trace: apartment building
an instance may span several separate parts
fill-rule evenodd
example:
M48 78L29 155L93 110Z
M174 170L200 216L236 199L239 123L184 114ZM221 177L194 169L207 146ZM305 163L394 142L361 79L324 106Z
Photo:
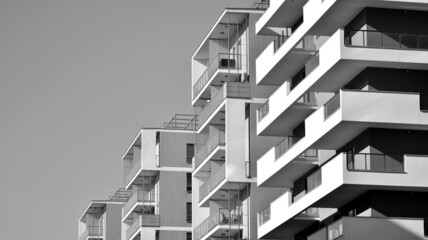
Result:
M191 240L192 206L191 200L192 184L192 159L194 155L194 132L196 121L195 116L189 115L175 115L173 119L165 124L165 128L143 128L136 136L123 156L124 166L125 188L133 193L125 204L122 211L123 233L122 239L129 240L168 240L172 239L183 240Z
M269 7L255 24L256 34L275 38L256 59L256 81L259 86L274 86L275 90L264 105L258 109L257 133L261 136L275 136L284 138L281 142L267 151L257 162L257 185L262 188L274 187L283 189L283 194L269 203L259 213L258 238L263 239L305 239L309 240L356 239L425 239L428 234L428 209L425 205L428 199L428 179L425 174L428 169L428 114L427 110L428 74L428 0L271 0Z
M122 217L122 208L127 199L130 197L131 192L124 189L119 189L116 193L107 200L95 200L91 201L84 211L79 219L78 240L116 240L121 239Z
M257 181L256 160L277 142L280 138L257 136L256 131L256 110L263 104L273 91L275 87L267 86L256 86L255 59L271 41L273 37L255 37L255 24L269 4L263 1L247 8L237 9L227 8L219 17L192 56L192 104L198 119L195 141L196 152L193 164L193 194L193 240L218 239L257 239L257 210L268 203L280 194L282 189L270 188L256 188Z

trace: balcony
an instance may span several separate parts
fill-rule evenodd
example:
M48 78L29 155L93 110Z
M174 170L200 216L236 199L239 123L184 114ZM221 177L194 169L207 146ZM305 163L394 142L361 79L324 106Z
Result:
M361 239L361 237L373 239L422 239L426 238L424 232L424 219L406 218L384 218L362 217L342 217L342 218L332 223L309 236L308 236L307 240L329 240L340 239L338 240L348 239L352 240L357 239ZM364 237L364 233L370 233L368 237Z
M139 215L136 220L132 223L126 231L126 238L127 240L131 240L131 236L132 238L138 231L141 227L159 227L160 225L160 215Z
M80 236L79 240L100 239L103 239L103 227L101 226L88 226L81 236Z
M345 143L350 141L368 128L373 128L386 127L390 129L403 129L428 130L428 114L421 110L421 103L423 100L418 93L385 92L377 91L348 90L341 90L339 93L322 107L309 116L305 121L305 125L306 129L304 137L290 148L278 159L276 159L274 152L269 151L258 160L257 164L263 166L264 171L258 172L258 185L265 186L290 187L294 178L290 178L290 174L302 175L305 169L300 163L301 169L297 168L297 163L302 161L300 155L309 149L339 149ZM359 112L354 110L359 108Z
M224 53L220 53L213 58L209 63L205 71L198 80L193 86L193 100L196 101L201 92L203 92L207 85L215 83L216 85L220 83L220 79L224 80L226 74L228 79L233 79L232 77L238 75L241 68L242 56L237 54ZM218 76L220 72L222 76Z
M216 172L212 174L210 178L203 184L200 186L199 193L199 201L201 202L204 198L208 196L210 192L214 190L225 178L226 171L225 166L227 165L223 164Z
M303 16L303 12L302 9L304 5L308 0L297 1L281 0L271 0L269 7L262 17L256 22L256 34L261 35L269 35L270 33L269 28L275 27L288 26L292 26L297 20Z
M123 218L127 217L131 211L139 205L146 206L150 206L157 207L158 205L158 195L153 192L141 191L135 191L125 204L123 208Z
M183 130L189 130L193 131L197 129L197 120L195 115L183 114L175 114L173 118L169 121L164 123L164 129Z
M225 145L225 132L223 131L218 131L212 136L210 136L210 139L203 145L198 150L195 155L195 165L194 169L196 169L206 160L208 156L212 155L212 154L217 148L226 146Z
M428 191L428 180L425 176L426 174L419 169L428 169L428 159L426 156L408 155L395 156L394 154L367 154L363 157L358 154L352 155L344 153L340 153L323 164L319 171L308 177L308 188L304 195L292 201L290 192L286 193L286 197L282 197L271 203L271 219L267 222L259 227L259 238L273 238L276 234L283 233L282 226L297 216L310 207L331 208L337 208L342 206L363 193L370 190L388 190L393 191L405 188L412 189L416 191ZM363 159L367 162L365 165L363 160L354 160L356 159Z
M134 163L131 167L129 171L125 176L125 186L128 186L136 175L138 174L141 169L141 159L134 159L133 162Z
M230 235L234 235L239 229L239 225L243 225L242 218L242 214L235 211L231 211L227 209L221 208L212 215L202 222L199 226L195 228L194 233L194 239L197 240L207 239L210 237L217 238L226 236L226 232L229 236L229 231L231 231Z
M225 82L223 86L217 93L203 108L200 115L198 117L198 121L200 125L201 130L205 124L210 117L215 113L216 113L220 106L223 102L225 98L251 98L250 89L250 84L245 82Z

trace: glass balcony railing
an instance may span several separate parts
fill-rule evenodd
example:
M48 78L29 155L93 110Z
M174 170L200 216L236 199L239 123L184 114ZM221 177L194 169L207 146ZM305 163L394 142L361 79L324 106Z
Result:
M208 119L221 104L225 98L251 98L250 89L250 84L245 82L225 82L223 86L214 97L212 97L210 101L204 107L201 112L201 113L198 117L198 121L201 127Z
M305 179L305 189L297 193L293 192L293 200L292 198L293 203L296 202L302 198L307 194L322 184L322 179L321 168L320 168Z
M262 106L262 107L258 109L258 122L260 122L269 112L269 100L263 105Z
M275 157L276 161L278 159L284 154L302 138L300 137L294 137L290 136L285 138L280 142L280 143L275 146Z
M153 192L141 191L135 191L125 204L123 208L123 212L124 216L132 209L134 205L138 202L152 206L155 206L158 202L158 195Z
M126 183L124 184L128 185L135 175L137 174L141 167L141 159L137 159L133 160L134 163L131 167L129 171L126 175L125 180Z
M130 240L129 239L141 228L139 227L159 227L160 225L160 215L141 215L136 218L136 219L129 227L126 231L126 239Z
M332 115L334 113L340 108L340 93L338 93L324 105L324 113L325 119L326 119Z
M225 164L222 166L213 174L211 176L205 183L200 186L199 193L199 201L201 201L225 179Z
M347 169L353 171L375 172L396 173L404 173L404 158L402 154L385 154L363 153L356 153L358 154L350 153L346 153L347 165Z
M314 217L318 217L319 215L319 208L315 207L310 207L312 208L309 208L302 212L301 215L305 216Z
M194 98L196 98L198 94L199 94L209 81L214 74L215 74L217 70L222 69L241 69L241 55L237 54L221 53L219 53L215 58L210 61L206 70L205 71L194 85L193 88L193 93Z
M258 213L258 220L259 218L258 222L259 226L263 225L265 223L270 220L271 216L271 207L270 205L263 210Z
M218 146L225 146L225 133L224 131L220 131L216 133L207 141L207 142L198 149L195 155L195 168L197 168Z
M362 47L382 48L389 49L411 49L428 50L428 35L423 34L403 33L399 33L383 32L371 30L345 30L345 46Z
M292 91L297 85L301 82L314 70L319 66L319 52L317 52L309 58L306 62L303 68L292 78L290 90Z
M322 228L309 236L308 236L307 240L337 240L341 239L344 234L344 225L343 218L342 218L323 228Z
M235 213L235 211L231 211L227 209L221 208L212 215L202 222L199 226L195 228L194 233L194 239L196 240L200 240L214 228L217 226L222 225L228 225L226 226L235 225L242 225L242 214L238 213Z
M313 105L317 104L317 99L316 101L315 93L313 92L308 92L306 93L296 102L306 104Z
M89 237L103 238L103 227L101 226L88 226L79 239L80 240L85 240Z

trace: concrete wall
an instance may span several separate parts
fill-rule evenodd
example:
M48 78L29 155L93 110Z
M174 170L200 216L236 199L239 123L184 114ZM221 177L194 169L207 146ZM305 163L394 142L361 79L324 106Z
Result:
M191 223L186 222L186 203L191 201L191 194L187 192L186 183L187 182L186 173L184 172L160 171L160 184L159 188L160 194L160 203L159 203L161 226L191 227Z
M160 132L160 167L183 167L190 168L193 166L187 163L187 152L186 150L187 144L194 144L194 133L187 133L165 132Z
M121 239L121 228L122 210L123 204L106 204L105 223L106 224L104 228L105 234L105 240L116 240Z

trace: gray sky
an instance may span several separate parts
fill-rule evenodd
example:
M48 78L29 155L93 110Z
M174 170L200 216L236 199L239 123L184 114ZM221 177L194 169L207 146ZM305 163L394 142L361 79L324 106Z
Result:
M174 113L191 113L190 100L190 57L222 11L225 6L248 6L253 2L246 0L156 0L152 1L64 0L0 0L0 213L0 227L1 239L77 240L78 218L91 199L103 199L114 193L123 183L122 155L141 127L146 126L159 126L172 117Z

